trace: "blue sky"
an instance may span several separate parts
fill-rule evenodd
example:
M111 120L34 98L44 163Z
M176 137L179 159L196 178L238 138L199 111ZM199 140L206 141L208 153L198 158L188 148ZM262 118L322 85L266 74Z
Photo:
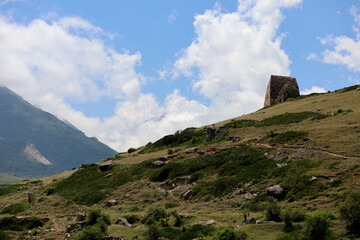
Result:
M110 0L104 1L62 0L52 1L30 0L1 0L0 5L0 84L8 87L33 104L70 122L89 136L94 136L119 151L139 146L186 127L205 125L254 111L262 107L268 79L271 74L290 75L297 78L302 93L322 92L356 84L360 82L360 2L353 0L344 1L336 0L258 0L190 1L158 0L152 1L140 0L126 1Z

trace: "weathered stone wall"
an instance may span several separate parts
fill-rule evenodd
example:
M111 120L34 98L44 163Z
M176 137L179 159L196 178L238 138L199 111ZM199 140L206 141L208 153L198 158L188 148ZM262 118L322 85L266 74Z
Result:
M281 102L285 101L289 98L295 98L299 96L299 90L296 78L289 77L285 76L281 76L271 75L267 89L267 90L264 103L264 107Z

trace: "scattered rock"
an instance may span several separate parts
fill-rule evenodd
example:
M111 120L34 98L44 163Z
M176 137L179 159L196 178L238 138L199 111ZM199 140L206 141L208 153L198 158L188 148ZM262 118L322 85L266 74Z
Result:
M127 199L131 197L132 196L128 193L124 195L124 198Z
M303 140L303 142L309 141L311 139L307 137L304 137Z
M256 222L255 218L251 217L247 217L245 223L248 224L254 224Z
M286 195L286 194L285 190L279 185L275 185L267 188L267 193L269 196L273 196L274 198L279 199L277 200L284 199Z
M199 149L194 147L195 148L191 148L186 151L186 154L189 154L197 152Z
M176 150L175 148L175 153L179 152L180 150L178 147Z
M86 224L86 223L85 219L84 221L80 221L76 223L76 228L77 230L81 230Z
M129 153L135 152L137 150L135 148L131 147L126 151Z
M66 228L66 233L72 233L70 232L74 229L70 226L72 225L68 225Z
M108 174L104 177L107 178L108 178L114 175L112 174Z
M256 194L246 193L244 196L246 200L250 200L256 197L258 195Z
M5 210L12 205L10 204L6 204L3 209L4 210Z
M216 222L213 220L207 220L205 221L201 221L192 225L192 226L197 225L206 226L214 224Z
M233 142L238 142L242 139L238 136L229 136L229 140L231 140Z
M190 189L185 192L181 194L181 197L185 199L186 200L187 200L191 197L192 193L192 189Z
M100 170L101 171L106 171L110 169L111 168L109 167L114 165L114 162L111 160L101 163L100 162L98 166Z
M65 233L65 238L70 238L71 234L70 236L70 233Z
M113 199L113 200L106 201L105 204L107 207L111 207L116 205L119 203L117 201Z
M167 155L173 154L174 151L172 149L168 149L167 153L169 154Z
M30 203L34 201L36 197L35 198L35 194L32 192L28 192L28 203Z
M85 220L86 219L86 215L83 213L78 213L76 218L76 222L80 222Z
M179 186L185 185L189 182L190 176L186 176L184 177L180 177L171 181L168 181L160 185L160 188L167 190L171 190Z
M123 226L130 227L131 229L132 225L128 223L128 222L125 218L119 217L116 222L116 224L121 225L125 225Z
M260 220L256 220L255 224L260 224L265 223Z
M162 161L158 160L151 163L151 165L152 168L159 168L167 164L167 162L166 161Z
M168 160L168 156L162 156L157 160L162 161L163 161L163 162L167 160Z
M309 182L313 182L318 180L318 178L314 176L309 180Z
M288 165L287 163L280 163L278 164L275 165L280 168Z

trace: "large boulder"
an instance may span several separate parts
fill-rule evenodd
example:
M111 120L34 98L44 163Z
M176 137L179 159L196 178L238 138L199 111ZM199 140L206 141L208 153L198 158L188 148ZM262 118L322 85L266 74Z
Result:
M193 227L195 225L206 226L214 224L216 222L213 220L208 220L204 221L201 221L194 224L193 223Z
M110 167L114 165L114 162L111 160L108 161L100 163L99 164L98 166L101 171L106 171L110 169Z
M279 200L284 199L286 195L286 193L284 189L285 188L283 188L279 185L275 185L267 188L267 193L268 195L273 197Z
M30 203L34 201L36 197L35 198L35 194L32 192L28 192L28 203Z
M123 226L130 227L131 229L132 225L128 223L127 219L120 217L119 217L116 222L116 224L121 225L125 225Z
M76 222L80 222L85 220L86 219L86 215L83 213L79 212L77 215L76 220Z

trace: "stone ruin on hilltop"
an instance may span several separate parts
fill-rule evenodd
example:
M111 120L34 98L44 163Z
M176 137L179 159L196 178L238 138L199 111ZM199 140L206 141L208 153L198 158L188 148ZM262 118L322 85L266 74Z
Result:
M287 100L289 98L296 98L300 96L299 89L296 79L292 77L284 76L271 75L267 89L265 98L264 107L283 102Z

